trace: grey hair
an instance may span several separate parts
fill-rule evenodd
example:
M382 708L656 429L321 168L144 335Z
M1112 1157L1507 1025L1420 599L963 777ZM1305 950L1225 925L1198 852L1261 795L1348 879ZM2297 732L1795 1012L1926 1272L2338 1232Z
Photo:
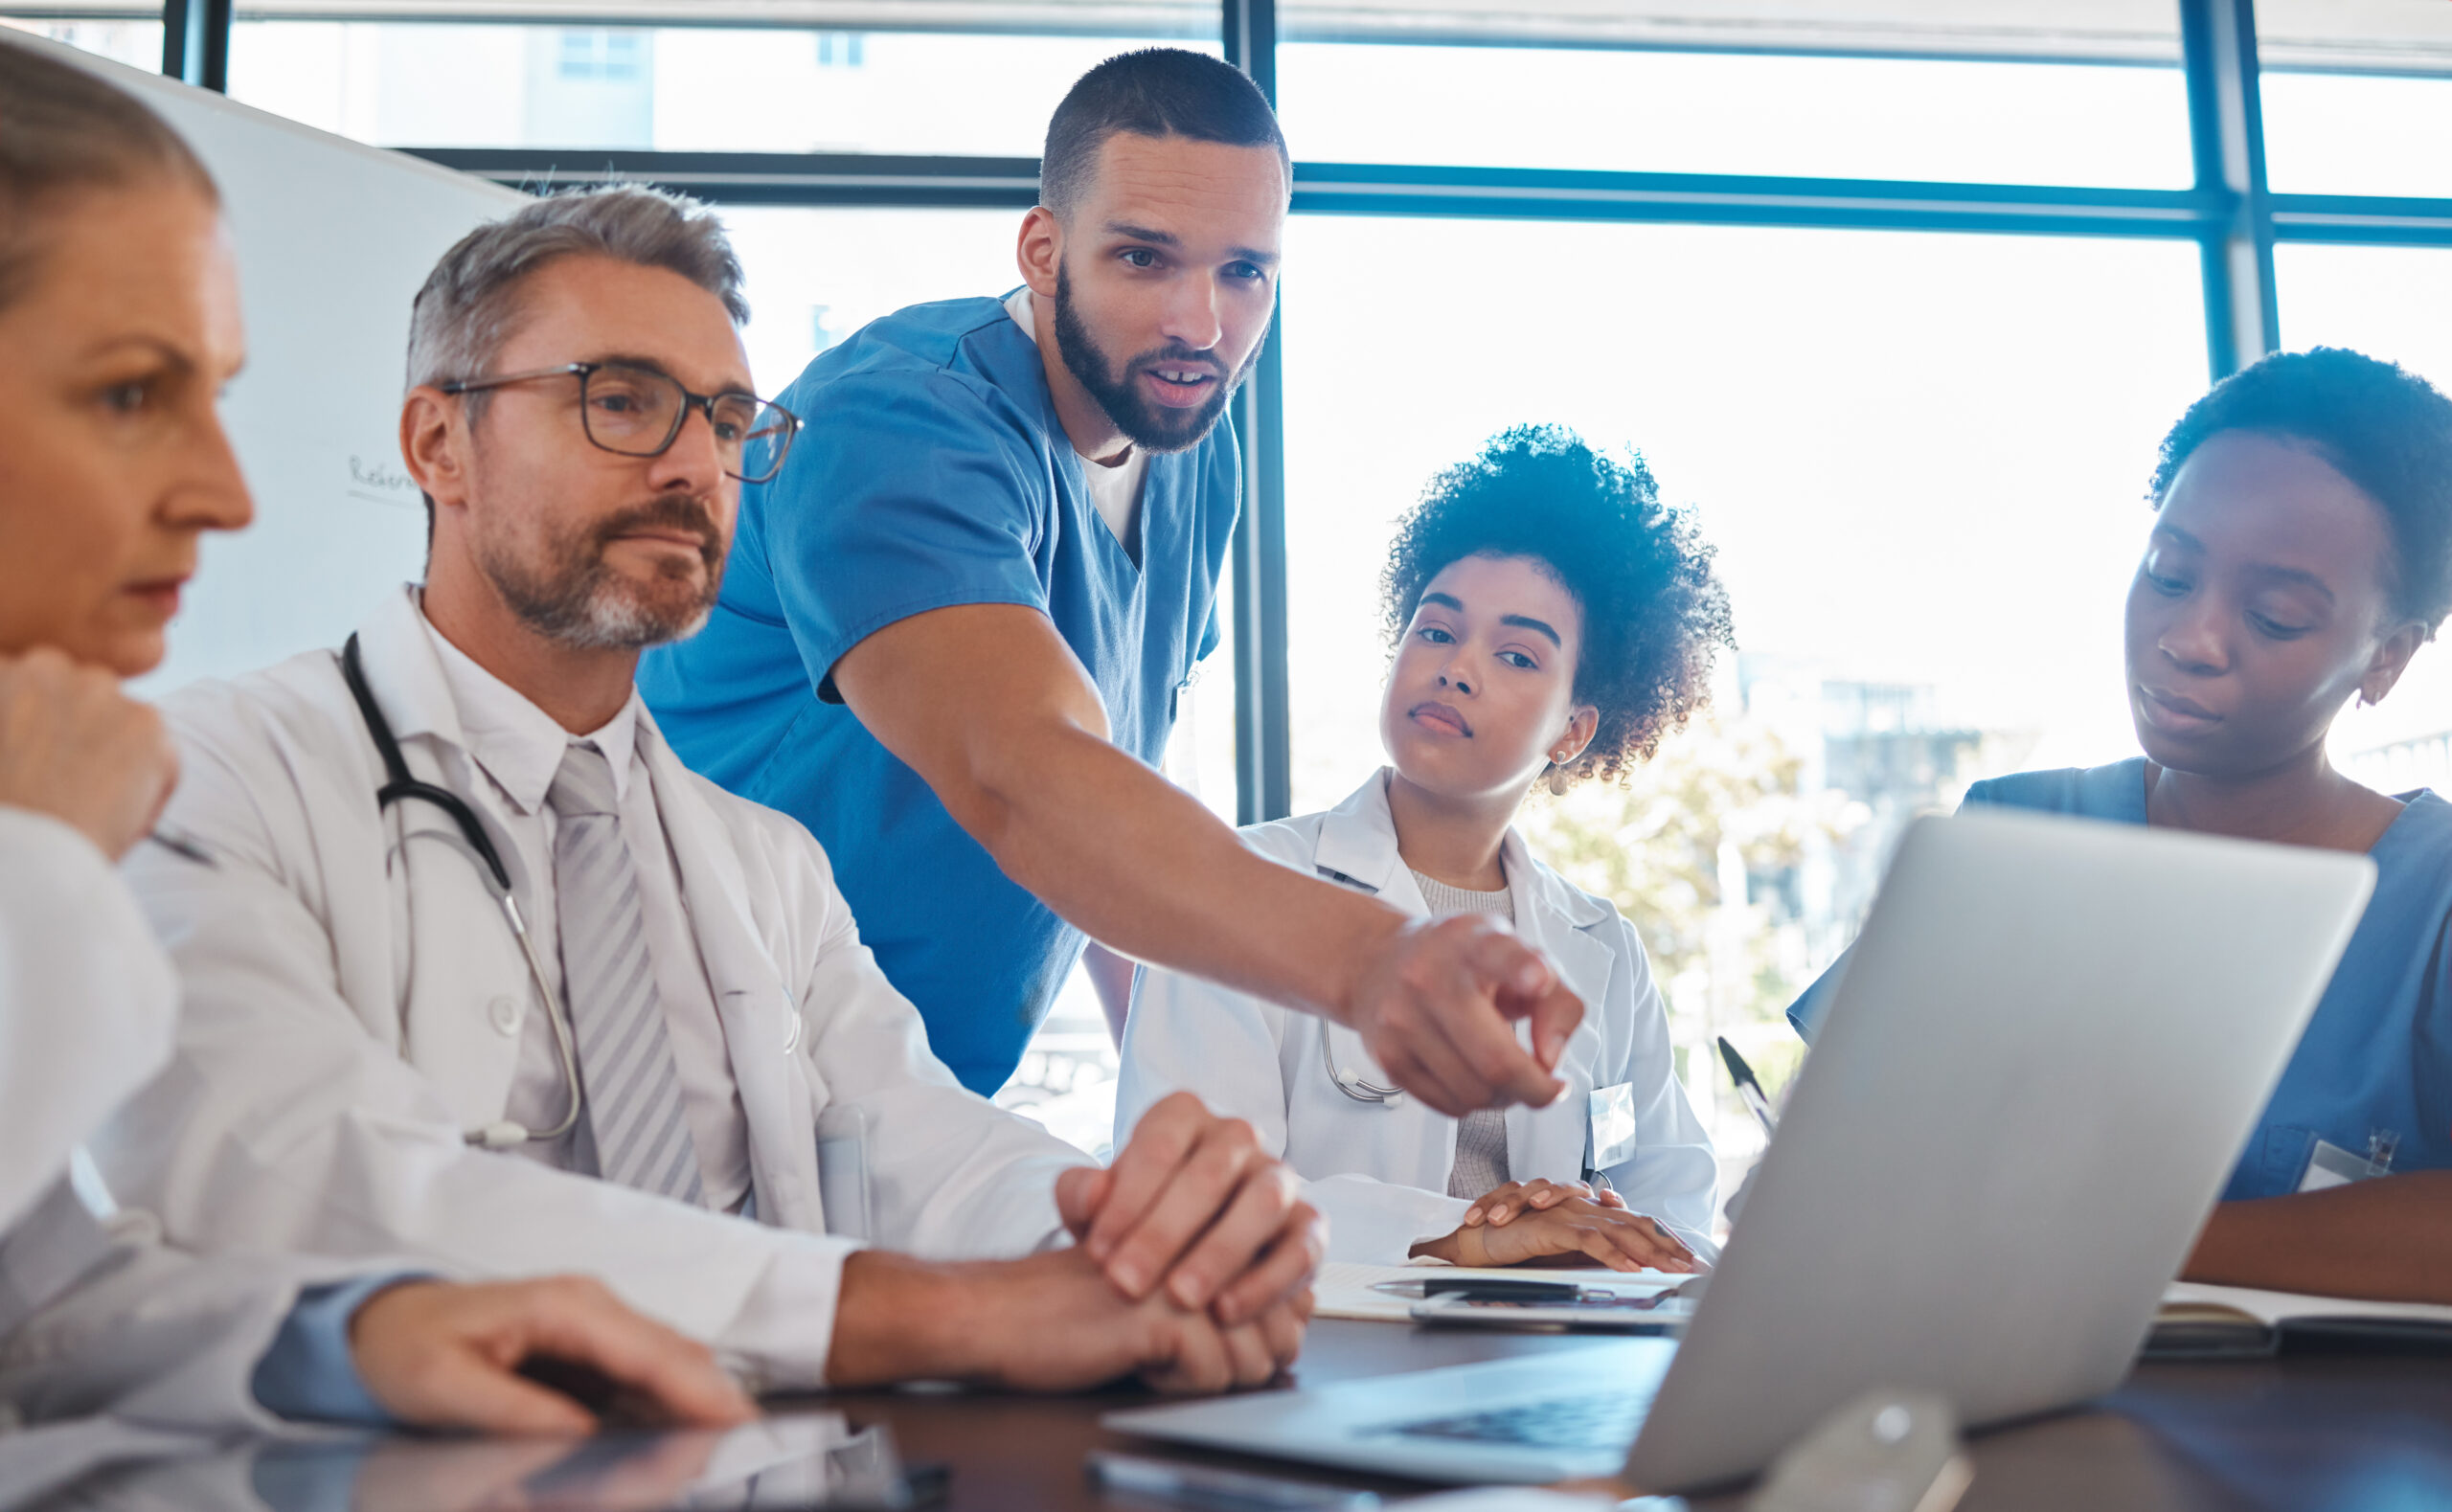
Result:
M484 376L499 350L516 328L522 312L521 288L530 276L565 256L593 255L676 273L719 298L736 326L747 323L750 309L741 291L744 272L715 213L698 201L654 188L625 185L562 192L540 198L503 220L488 223L465 237L439 260L413 303L407 366L409 387ZM472 415L484 395L470 395Z

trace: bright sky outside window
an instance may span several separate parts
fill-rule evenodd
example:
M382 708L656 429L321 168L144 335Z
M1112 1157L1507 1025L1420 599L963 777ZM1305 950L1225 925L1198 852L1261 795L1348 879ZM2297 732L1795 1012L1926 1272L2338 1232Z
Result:
M1304 217L1291 227L1285 280L1289 584L1295 811L1329 805L1382 761L1375 716L1386 662L1374 595L1392 523L1431 476L1510 423L1557 420L1604 447L1640 446L1671 502L1695 505L1730 588L1741 647L1710 717L1635 778L1634 798L1600 789L1527 810L1535 847L1625 907L1655 959L1693 1095L1711 1109L1719 1081L1704 1048L1720 1032L1784 1072L1796 1047L1776 1015L1850 935L1896 829L1920 807L1953 805L1967 780L2001 770L2112 760L2134 752L2121 684L2120 604L2150 518L2142 494L2161 435L2206 383L2196 253L2192 244L1853 232ZM1707 1115L1737 1156L1756 1140L1735 1106Z
M2268 181L2276 192L2452 197L2452 4L2441 0L2259 0L2258 10Z
M158 71L162 60L164 37L160 5L93 2L85 5L43 5L38 14L0 14L0 27L29 33L135 67Z
M2150 187L2183 187L2191 176L2175 7L2167 0L1548 0L1519 9L1425 0L1305 0L1281 7L1280 99L1298 157L1325 161Z
M1731 587L1741 646L1753 657L1813 660L1843 678L1929 686L1957 723L2032 732L2033 758L2067 764L2122 755L2129 734L2118 676L2118 605L2146 524L2142 493L2159 438L2205 383L2193 247L2161 243L1843 232L1298 217L1286 272L1288 477L1297 810L1334 801L1376 760L1375 690L1383 664L1372 590L1391 522L1433 473L1511 422L1560 420L1601 445L1642 447L1672 499L1698 504Z
M386 146L598 147L686 151L860 152L1035 157L1050 111L1074 78L1113 53L1161 40L1217 52L1215 5L949 4L921 0L858 6L782 0L708 0L708 4L469 0L359 0L352 5L261 0L241 7L232 39L232 96L328 130Z

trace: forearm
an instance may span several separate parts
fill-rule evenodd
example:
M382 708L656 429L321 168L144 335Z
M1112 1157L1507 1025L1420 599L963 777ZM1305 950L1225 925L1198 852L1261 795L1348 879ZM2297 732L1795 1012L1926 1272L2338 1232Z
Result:
M984 1373L978 1320L965 1316L974 1291L963 1283L960 1265L927 1262L886 1252L863 1251L846 1257L841 1269L832 1338L828 1356L827 1386L835 1389L869 1388L911 1380L971 1380Z
M972 800L948 806L1012 879L1078 927L1122 955L1212 980L1277 1003L1343 1021L1360 964L1406 923L1403 914L1362 894L1314 879L1255 854L1197 801L1093 732L1049 723L1009 738L983 740L971 754L968 775Z
M2184 1280L2370 1299L2452 1303L2452 1172L2418 1172L2302 1194L2217 1206L2183 1272Z

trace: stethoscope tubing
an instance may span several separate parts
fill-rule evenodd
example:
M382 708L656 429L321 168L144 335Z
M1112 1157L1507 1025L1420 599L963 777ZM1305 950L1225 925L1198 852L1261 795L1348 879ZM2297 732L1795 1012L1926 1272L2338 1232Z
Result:
M1403 1097L1402 1089L1377 1085L1362 1078L1359 1073L1340 1068L1332 1047L1330 1026L1323 1022L1320 1026L1320 1042L1323 1065L1332 1085L1351 1100L1372 1105L1384 1105Z
M543 1006L556 1045L567 1094L565 1115L548 1130L533 1131L506 1120L464 1133L466 1143L498 1150L527 1142L557 1140L576 1127L584 1106L573 1028L559 1006L511 888L508 867L471 806L449 789L415 779L408 771L395 734L376 703L362 671L357 636L350 636L339 657L343 678L385 765L387 780L376 792L378 812L411 800L426 802L451 819L460 835L425 832L467 858L495 900L519 949ZM404 853L407 835L404 831L399 847Z

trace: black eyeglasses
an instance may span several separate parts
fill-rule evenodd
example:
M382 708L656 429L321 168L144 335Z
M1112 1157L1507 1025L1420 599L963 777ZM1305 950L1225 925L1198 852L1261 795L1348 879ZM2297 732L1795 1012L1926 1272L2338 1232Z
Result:
M435 386L446 395L463 395L542 378L575 375L579 381L580 414L585 437L600 449L629 457L655 457L671 448L692 410L706 414L725 474L748 483L763 483L779 472L801 422L780 406L742 392L699 395L663 372L623 362L577 363L488 378L447 381Z

